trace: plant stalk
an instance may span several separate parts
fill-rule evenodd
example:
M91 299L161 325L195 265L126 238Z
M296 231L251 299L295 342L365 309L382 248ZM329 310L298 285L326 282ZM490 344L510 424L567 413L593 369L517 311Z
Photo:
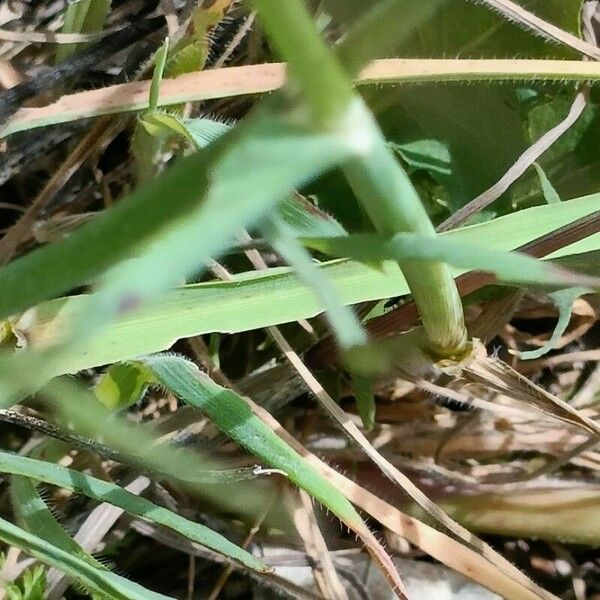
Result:
M391 236L400 232L411 232L433 237L435 230L409 177L393 155L372 117L365 107L363 119L373 121L372 129L378 129L376 142L368 154L345 165L343 171L355 194L366 211L378 232ZM465 351L468 338L460 295L449 268L445 263L399 262L418 309L434 355L442 357L461 355Z
M290 72L302 89L303 97L308 104L316 127L330 127L346 132L349 142L355 150L356 158L345 165L344 172L356 195L379 232L390 236L400 232L412 232L433 237L437 234L407 174L396 160L374 118L362 101L352 91L351 82L319 35L301 1L253 0L267 32L283 58L287 61ZM443 263L424 263L420 265L400 264L420 313L429 344L429 350L435 358L450 357L461 357L467 350L468 337L459 293L448 266Z

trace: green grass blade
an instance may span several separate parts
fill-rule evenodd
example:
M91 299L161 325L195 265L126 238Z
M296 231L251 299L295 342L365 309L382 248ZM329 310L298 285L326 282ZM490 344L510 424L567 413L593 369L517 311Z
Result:
M542 189L543 194L545 199L548 204L553 204L560 203L561 199L558 193L552 184L541 166L537 163L533 163L533 167L534 167L537 173Z
M354 312L342 302L337 290L330 279L314 264L311 256L294 237L287 232L284 227L276 222L274 226L266 229L268 239L276 252L293 267L298 276L313 292L325 309L327 317L342 348L347 350L356 347L364 345L368 342L366 333Z
M67 552L75 555L100 570L107 570L102 564L97 561L74 540L70 537L53 515L39 493L32 479L17 473L10 480L10 494L14 512L18 521L25 530L49 542ZM0 468L1 472L10 472ZM25 460L32 460L25 457L21 457Z
M142 399L150 385L154 382L149 371L126 362L111 365L108 369L98 380L94 386L94 392L99 401L112 412L128 407Z
M100 31L104 25L110 9L111 0L78 0L74 2L69 2L67 8L62 29L62 33L89 33ZM66 44L58 46L56 57L57 62L62 62L74 54L81 45L73 44Z
M264 0L254 0L267 32L287 63L290 72L298 85L312 116L314 125L321 128L346 126L360 148L355 159L344 164L344 172L356 196L380 233L389 234L407 231L435 237L435 231L420 199L410 180L388 146L373 116L362 101L352 93L349 79L343 76L339 63L321 38L308 13L300 0L289 0L285 5ZM433 352L441 356L460 356L466 349L468 334L465 326L460 297L450 272L444 263L431 263L423 264L417 272L410 264L401 264L418 309Z
M530 360L540 358L554 349L570 323L573 308L573 304L581 295L592 293L592 290L585 288L569 288L549 294L553 301L559 312L559 318L550 338L543 346L535 350L526 351L516 353L521 360Z
M262 273L249 273L230 282L213 282L187 286L170 292L161 302L143 309L136 314L126 315L103 331L83 347L66 355L62 362L51 365L55 375L116 362L167 349L178 339L211 332L233 333L275 325L315 316L323 311L323 307L316 299L310 289L300 282L291 270L278 268ZM600 195L587 197L525 210L490 221L443 234L439 238L476 244L483 238L490 249L506 251L514 249L597 211ZM336 260L318 266L331 279L344 303L349 304L409 294L408 286L399 269L393 265L383 271L378 271L361 264L345 260ZM61 340L62 333L83 310L84 296L75 296L43 303L12 322L14 328L27 338L31 348L45 347ZM600 249L600 233L552 254L552 258L574 257ZM456 269L454 275L462 273L465 269Z
M158 102L160 91L160 85L165 72L165 67L169 50L169 38L167 37L163 44L155 54L154 58L155 66L150 88L149 101L149 111L155 111L158 106Z
M316 236L342 235L346 233L343 227L334 218L319 210L299 195L292 195L281 201L278 207L277 213L280 219L290 232L298 236ZM197 150L203 148L210 144L230 130L232 125L206 118L201 118L181 120L171 115L157 114L153 118L159 119L174 132L183 137L192 141Z
M161 444L157 446L155 436L147 428L132 424L120 417L107 411L91 392L69 378L56 378L42 389L43 381L37 381L33 374L44 370L45 355L25 353L18 357L11 354L0 355L0 407L6 408L19 401L26 395L38 391L37 398L44 403L61 429L68 434L75 432L85 440L84 448L110 457L158 480L178 481L193 494L206 499L225 510L251 520L255 517L260 505L259 493L255 486L238 479L235 490L246 500L242 503L226 489L219 486L205 486L206 479L215 480L215 472L222 470L223 463L191 449ZM28 383L24 390L24 379Z
M318 33L306 9L301 0L288 0L284 3L270 0L251 0L251 4L258 11L261 22L273 45L283 59L288 63L287 67L294 81L299 84L301 92L316 124L323 126L337 126L346 115L353 101L353 93L351 84Z
M112 483L104 481L80 472L48 462L4 452L0 452L0 472L10 473L21 476L17 479L29 478L79 493L100 502L106 502L122 509L129 514L138 516L149 521L169 528L190 540L198 543L257 572L268 572L269 568L261 561L236 545L230 542L226 538L207 527L193 522L130 492ZM53 539L53 544L58 539L42 535L46 539ZM55 520L55 524L66 535ZM67 552L68 548L60 544ZM53 533L46 528L47 533Z
M373 388L373 382L371 379L354 374L352 380L352 390L354 394L359 415L360 415L364 428L368 431L372 430L375 422L376 410L376 406Z
M89 313L97 322L117 315L126 306L138 306L171 287L212 257L216 257L231 245L238 231L255 225L266 217L290 191L346 157L353 149L343 135L314 133L268 113L264 113L249 125L244 125L247 135L236 143L210 171L210 184L201 204L179 223L162 232L142 254L134 259L120 264L106 276L103 287L90 302Z
M0 287L5 291L0 298L0 316L6 316L91 279L137 251L138 258L123 263L111 273L110 283L93 307L96 322L137 304L175 283L190 270L198 268L199 261L217 255L228 247L238 229L253 225L293 189L345 158L353 151L352 144L345 133L314 134L283 119L275 120L265 111L220 139L208 149L183 160L155 181L61 241L39 249L9 264L0 271ZM165 202L164 198L176 198L177 202Z
M470 270L482 270L494 273L500 281L515 284L528 284L548 286L570 287L575 285L600 288L600 278L596 278L577 274L523 254L504 252L490 249L484 245L458 241L441 237L432 238L410 233L400 233L388 238L383 236L371 234L357 234L344 237L306 238L303 241L307 246L329 255L338 257L345 256L364 262L377 263L387 260L408 261L418 263L444 261L453 266Z
M193 364L183 358L172 355L156 355L140 359L141 363L150 369L158 380L181 399L210 418L213 423L227 435L270 466L281 470L286 473L289 479L312 495L327 507L349 526L359 528L363 527L362 520L348 501L330 484L326 481L280 438L271 431L251 410L246 402L234 392L221 387L204 374Z
M39 560L64 572L78 580L86 586L113 600L171 600L166 596L150 591L137 584L109 571L96 568L75 554L71 553L0 518L0 540L6 543L17 547Z
M270 466L286 473L289 480L313 496L359 536L390 582L402 591L403 586L388 556L348 499L307 462L255 414L245 400L234 392L218 385L192 363L174 355L154 355L139 360L152 371L157 379L185 402L201 411L225 434Z

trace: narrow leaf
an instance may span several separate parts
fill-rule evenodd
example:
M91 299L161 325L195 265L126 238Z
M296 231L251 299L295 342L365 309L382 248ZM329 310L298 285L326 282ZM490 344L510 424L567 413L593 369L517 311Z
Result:
M189 539L209 548L226 557L230 558L255 571L265 572L270 569L261 561L229 541L221 535L202 525L193 522L130 492L114 484L56 464L0 451L0 471L22 476L70 490L101 502L106 502L122 509L128 513L167 527Z
M554 265L548 264L523 254L503 252L491 249L483 244L475 244L439 237L432 238L411 233L402 233L389 237L367 234L359 234L335 238L307 238L303 240L307 246L333 256L347 256L361 261L378 262L391 259L401 261L430 262L446 262L456 267L489 271L495 274L500 280L511 283L533 284L548 286L567 286L578 285L600 288L600 279L570 272Z
M539 178L542 189L543 194L545 199L548 204L553 204L560 203L561 199L559 195L554 187L548 178L545 172L541 166L537 163L532 163L535 169Z
M559 311L559 318L557 323L549 340L540 348L535 350L520 352L516 353L521 360L525 360L538 359L554 349L556 345L568 327L572 315L573 303L581 296L592 292L592 290L585 288L569 288L549 294Z
M344 304L332 283L314 263L311 256L299 243L296 238L288 234L283 227L274 221L275 225L265 230L275 251L281 255L295 270L298 275L311 289L320 302L325 308L327 316L343 349L348 349L367 344L367 336L358 319L352 309Z
M173 355L157 355L142 358L141 362L151 369L160 382L187 403L203 412L222 432L269 465L285 472L290 480L311 495L329 509L360 537L389 580L398 587L397 594L403 591L403 585L387 554L371 533L360 516L346 497L342 494L256 415L245 400L234 392L218 385L189 361Z
M169 597L153 592L119 575L94 567L75 554L71 553L0 518L0 540L6 543L17 547L43 562L65 572L81 582L86 586L114 600L170 600Z
M365 429L369 431L373 428L375 421L376 407L373 389L373 381L369 378L358 375L354 375L352 379L352 387L355 397L358 411Z

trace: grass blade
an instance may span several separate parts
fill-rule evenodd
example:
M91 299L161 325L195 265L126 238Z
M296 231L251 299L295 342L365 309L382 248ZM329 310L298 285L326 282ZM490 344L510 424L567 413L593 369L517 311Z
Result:
M55 375L120 361L169 348L179 338L214 332L232 333L270 326L314 316L322 312L323 307L289 269L272 269L265 273L252 273L231 282L207 283L188 286L170 292L161 302L121 319L96 335L94 340L64 356L64 360L51 365ZM599 195L562 202L558 205L547 205L525 210L478 225L467 227L446 233L438 238L474 244L485 238L490 249L511 250L597 211ZM360 264L347 261L333 261L319 266L333 282L342 300L346 304L406 295L409 290L398 268L391 268L381 272ZM84 309L85 295L45 302L10 322L13 328L27 338L31 349L42 348L56 344L70 324ZM600 235L596 234L552 254L552 258L570 257L600 249Z
M271 466L285 472L290 480L318 500L359 536L392 585L402 592L404 587L389 558L349 501L325 480L292 449L254 414L246 401L239 395L218 385L189 361L173 355L157 355L140 359L142 363L151 370L159 381L184 401L208 416L215 425L229 437Z
M600 288L600 279L574 273L523 254L503 252L489 249L485 245L440 238L432 238L411 233L401 233L390 237L368 234L357 234L343 237L313 238L306 238L302 241L309 247L329 255L339 257L346 256L362 262L380 263L386 260L409 261L417 263L433 261L443 261L453 266L470 270L482 270L492 272L502 281L509 283L567 287L576 285Z
M6 543L17 547L43 562L65 572L81 582L87 587L107 596L108 598L116 600L171 600L166 596L153 592L125 578L105 570L94 567L77 555L69 552L0 518L0 540Z
M353 311L343 303L331 281L313 262L312 258L295 237L287 233L281 224L276 224L267 231L267 236L275 251L287 261L294 269L300 278L313 292L325 309L327 316L342 347L347 350L356 347L365 345L368 340L359 320Z
M67 533L53 515L39 493L32 479L27 476L15 474L10 480L10 494L13 507L17 518L27 531L44 539L63 550L80 558L100 570L107 570L105 566L98 562L75 541ZM0 471L7 473L1 468Z
M248 568L258 572L268 572L269 568L261 561L209 528L188 520L165 508L158 506L146 499L131 493L112 483L104 481L80 472L48 462L4 452L0 452L0 472L10 473L21 476L17 479L29 478L79 493L100 502L106 502L118 507L130 514L169 528L187 538L211 549L227 558L231 559ZM56 545L57 538L51 538Z
M591 61L515 59L486 60L480 59L379 59L368 66L357 78L357 85L374 85L427 82L476 81L516 81L593 82L600 79L600 63ZM149 82L134 82L66 95L54 103L40 108L24 108L17 111L0 132L0 139L21 131L103 115L148 109ZM250 94L261 94L279 89L285 81L285 65L278 63L239 66L193 73L162 81L159 107L169 105Z
M94 309L109 314L141 301L173 284L184 274L197 267L199 260L218 254L228 247L238 230L255 223L295 186L300 185L353 152L351 142L344 133L313 134L302 127L282 120L277 124L264 113L219 139L211 148L183 160L155 181L63 240L35 251L9 264L0 271L0 287L6 290L0 299L0 315L6 316L91 279L119 261L129 257L131 252L155 242L140 258L125 263L112 273L110 285L103 297L97 299ZM177 197L177 203L164 202L165 197Z

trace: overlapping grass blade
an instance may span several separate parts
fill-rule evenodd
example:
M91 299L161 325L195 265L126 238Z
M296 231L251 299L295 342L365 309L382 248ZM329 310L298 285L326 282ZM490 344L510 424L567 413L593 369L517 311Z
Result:
M44 356L26 353L23 358L5 354L0 357L0 406L8 407L22 400L24 396L38 391L37 398L45 404L62 430L68 434L74 432L86 439L85 449L101 453L107 447L110 451L110 457L158 480L170 480L179 482L197 496L205 498L224 509L247 518L253 518L257 500L257 489L241 479L236 482L236 491L246 499L242 504L225 489L218 486L206 487L206 478L215 483L215 473L223 469L222 463L199 452L166 444L157 444L154 436L145 428L129 423L124 419L106 410L91 391L87 390L69 378L56 378L42 389L46 376L43 365ZM32 374L42 370L44 377L37 379ZM208 477L202 477L205 471Z
M290 270L277 268L263 273L249 273L231 282L212 282L188 286L169 292L161 302L130 315L126 315L95 336L94 341L64 356L64 360L51 365L55 375L124 360L169 348L178 338L213 332L234 333L311 317L323 311L324 307ZM487 247L502 251L512 250L597 210L599 197L595 195L552 205L547 205L525 210L478 225L467 227L441 235L439 239L470 243L486 240ZM322 264L318 267L329 277L345 304L405 295L410 291L398 268L390 267L381 272L359 263L342 260ZM43 303L12 322L13 327L27 338L31 348L42 348L57 343L70 324L83 310L83 295ZM552 254L554 258L574 257L600 248L600 235L595 235Z
M65 550L44 539L26 531L1 518L0 519L0 540L6 543L17 547L41 561L62 571L80 581L83 585L100 593L113 600L171 600L166 596L153 592L117 574L93 566L76 554Z
M67 533L54 516L36 488L35 482L26 475L14 474L10 479L10 493L13 509L18 521L25 530L42 538L65 551L77 556L99 570L107 570L105 566L96 560L75 541ZM0 472L10 472L0 467ZM25 457L19 457L25 460L32 460Z
M344 131L316 134L264 111L217 141L211 148L183 160L155 181L63 240L37 250L9 264L0 271L0 287L6 291L0 299L0 315L6 316L81 284L86 283L120 261L127 259L112 271L103 295L94 302L93 310L97 321L136 304L174 284L203 260L219 254L230 245L237 231L258 221L293 189L345 158L354 151ZM175 202L165 202L166 197L175 198Z
M527 284L564 287L581 286L600 288L600 279L572 272L523 254L504 252L490 249L484 245L458 241L441 237L432 238L412 233L400 233L390 237L372 234L356 234L344 237L304 238L303 242L309 247L334 257L349 257L364 263L380 263L386 260L392 260L422 263L433 261L445 262L455 267L471 270L482 270L494 273L500 281L513 284Z
M0 472L9 473L19 476L16 480L36 480L81 494L100 502L107 502L122 509L129 514L138 516L151 522L165 526L193 541L213 550L221 555L257 572L268 572L268 567L260 560L231 542L218 533L205 526L191 521L165 508L158 506L146 499L131 493L117 485L98 479L87 474L51 463L5 452L0 452ZM45 516L53 519L55 527L51 530L39 521L32 522L29 518L28 530L35 532L47 539L52 539L55 545L60 545L65 551L70 549L64 544L58 543L62 538L56 534L59 529L74 546L79 547L66 534L50 514ZM24 505L31 507L30 499ZM19 483L19 491L24 491ZM43 501L38 499L36 505ZM48 532L48 536L40 532Z
M183 358L173 355L157 355L141 358L140 362L152 371L161 384L174 393L185 402L201 411L224 433L270 466L285 472L289 480L310 494L332 512L347 526L359 536L392 585L402 592L403 586L389 557L347 498L325 479L294 450L268 427L251 409L247 402L234 392L218 385L192 363Z

